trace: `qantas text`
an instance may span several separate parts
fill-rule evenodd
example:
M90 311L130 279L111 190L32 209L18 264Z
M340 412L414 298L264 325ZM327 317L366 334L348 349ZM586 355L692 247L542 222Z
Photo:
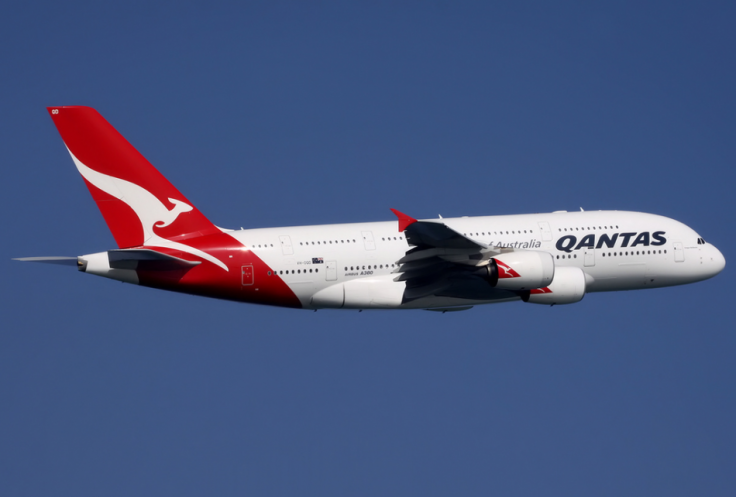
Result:
M569 252L583 248L594 248L599 249L604 248L614 248L619 241L620 248L640 246L660 246L666 244L665 231L657 231L651 234L648 232L641 232L615 233L611 235L605 234L598 235L597 243L595 234L589 234L583 237L579 242L576 236L570 235L564 236L557 240L556 244L556 248L562 251Z

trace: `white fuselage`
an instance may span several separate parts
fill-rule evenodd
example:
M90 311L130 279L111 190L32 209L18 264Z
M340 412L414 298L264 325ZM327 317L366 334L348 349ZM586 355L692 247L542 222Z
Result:
M488 245L543 251L551 254L557 267L578 267L585 273L586 292L630 290L686 284L710 278L723 269L726 260L715 247L704 242L694 230L675 220L652 214L617 211L593 211L477 217L445 218L440 221L463 235ZM405 283L394 281L399 260L411 249L403 233L398 232L396 221L384 222L257 229L228 232L260 258L293 290L304 308L336 307L355 308L418 308L447 307L513 300L509 298L497 300L472 300L434 296L402 304L400 296ZM345 299L342 305L322 305L320 295L333 295L340 291ZM355 305L351 305L348 294L353 295Z

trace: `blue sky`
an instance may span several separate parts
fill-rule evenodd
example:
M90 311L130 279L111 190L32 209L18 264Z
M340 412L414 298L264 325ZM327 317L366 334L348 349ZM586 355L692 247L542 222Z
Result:
M15 3L0 17L0 141L3 150L0 347L0 495L506 495L510 496L731 495L736 483L736 418L733 290L736 136L734 3L621 2L616 4L517 2L512 7L487 3L186 3ZM44 109L49 105L93 105L217 225L228 227L264 227L393 219L390 206L418 218L603 209L648 211L684 221L723 252L729 264L719 277L696 285L647 291L589 295L579 304L552 308L516 303L442 315L428 312L308 312L243 305L139 288L81 274L68 268L16 263L10 257L83 254L114 248L114 242Z

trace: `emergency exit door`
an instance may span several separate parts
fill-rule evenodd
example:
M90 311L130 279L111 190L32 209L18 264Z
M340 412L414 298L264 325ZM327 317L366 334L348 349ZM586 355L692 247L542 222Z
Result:
M365 250L375 250L375 243L373 235L371 231L362 231L361 233L364 243Z
M595 249L590 248L586 248L584 254L584 266L586 267L590 267L595 266Z
M241 280L243 286L250 286L254 284L254 279L253 264L247 265L241 267Z
M538 222L538 225L540 229L541 233L542 241L551 241L552 239L552 232L550 228L550 226L548 222Z
M279 239L282 250L282 255L293 255L293 248L291 240L288 235L279 236Z
M683 243L681 242L674 242L674 252L675 262L684 262L685 259Z
M325 264L326 281L337 281L337 265L336 261L326 261Z

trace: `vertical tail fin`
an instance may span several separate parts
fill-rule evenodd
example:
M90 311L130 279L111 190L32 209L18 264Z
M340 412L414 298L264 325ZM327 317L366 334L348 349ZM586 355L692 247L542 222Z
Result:
M191 237L219 233L218 229L198 210L152 165L93 108L80 106L48 107L49 113L100 211L120 248L136 247L161 240L183 240Z

